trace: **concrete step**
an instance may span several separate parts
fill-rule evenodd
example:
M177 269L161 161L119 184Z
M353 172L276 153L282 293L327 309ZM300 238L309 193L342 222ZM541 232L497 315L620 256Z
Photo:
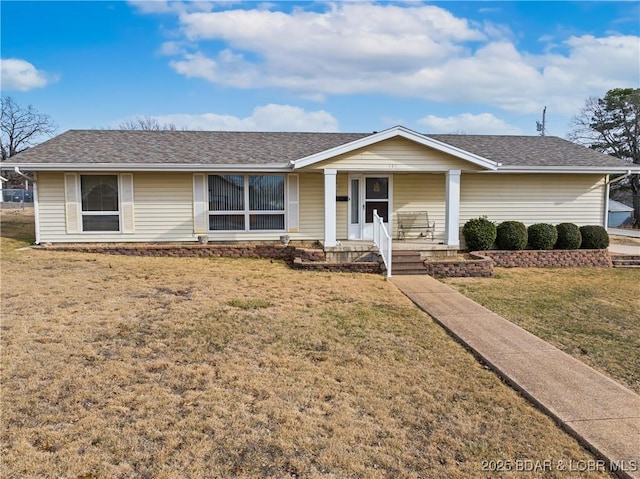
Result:
M640 268L640 255L616 255L611 257L612 261L613 268Z
M611 257L613 261L620 260L629 260L640 261L640 255L611 255Z
M392 252L393 256L405 256L420 255L420 252L415 250L395 250Z
M427 274L427 270L423 268L421 269L413 269L399 270L395 268L393 268L393 275L425 275Z
M421 263L424 261L419 257L421 256L411 257L402 256L404 257L398 257L392 256L392 261L397 264L404 263Z
M422 261L416 261L412 262L393 262L393 264L399 267L408 268L412 267L417 268L424 268L424 262Z

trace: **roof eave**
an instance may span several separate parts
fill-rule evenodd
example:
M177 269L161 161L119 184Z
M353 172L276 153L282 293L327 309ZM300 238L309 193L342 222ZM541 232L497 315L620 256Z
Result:
M451 155L490 170L497 170L501 164L453 146L449 144L439 141L401 126L394 127L336 147L296 160L292 160L290 163L293 169L300 169L331 158L389 139L397 137L401 137L420 144Z
M128 163L15 163L3 162L0 165L0 169L12 169L17 166L24 171L126 171L173 172L244 171L269 172L274 172L291 171L290 165L285 163L260 165L248 164L154 164Z
M494 173L559 173L582 174L640 174L640 168L631 168L623 166L602 166L592 167L578 166L574 167L570 166L512 166L506 165L498 168Z

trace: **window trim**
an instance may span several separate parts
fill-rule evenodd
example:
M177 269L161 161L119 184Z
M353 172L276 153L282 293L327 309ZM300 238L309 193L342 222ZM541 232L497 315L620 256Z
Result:
M122 233L122 220L122 193L121 174L117 173L92 172L90 173L79 173L77 176L77 198L79 218L79 232L82 234L92 235L109 234L118 234ZM82 176L115 176L117 180L117 189L118 199L117 203L118 207L118 211L87 211L83 210L82 199ZM84 231L84 216L115 216L118 216L118 230Z
M281 233L287 231L287 206L288 196L287 191L288 179L286 174L282 173L272 173L250 172L244 173L228 172L206 174L207 214L207 229L209 233ZM242 176L243 180L243 198L244 208L240 210L210 210L209 196L210 196L209 178L213 176L225 176L223 175ZM281 177L283 181L283 210L250 210L250 195L249 180L249 176L274 176ZM214 230L210 229L210 216L243 216L244 220L244 228L235 230ZM280 214L283 218L283 227L280 229L250 229L251 223L250 217L253 215L270 215L275 216Z

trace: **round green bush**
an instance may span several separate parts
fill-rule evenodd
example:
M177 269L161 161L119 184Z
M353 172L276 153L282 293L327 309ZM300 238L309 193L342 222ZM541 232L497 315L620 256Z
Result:
M468 220L463 227L463 234L468 249L472 251L482 250L486 250L490 249L494 242L497 234L496 225L485 217Z
M530 225L528 231L528 241L530 249L539 250L544 250L553 249L558 237L558 234L555 226L550 224L542 223Z
M609 245L609 236L606 230L602 226L594 225L580 226L580 230L582 237L581 249L606 249Z
M528 238L527 229L524 223L516 221L506 221L497 226L496 244L500 250L522 250L527 246Z
M562 223L556 226L558 237L555 247L557 249L579 249L582 243L582 235L578 226L572 223Z

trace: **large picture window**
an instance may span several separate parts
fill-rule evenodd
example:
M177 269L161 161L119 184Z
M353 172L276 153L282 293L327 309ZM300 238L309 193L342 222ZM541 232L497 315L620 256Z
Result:
M89 232L118 232L120 229L120 218L118 188L118 175L80 175L81 199L82 231Z
M233 175L210 175L208 179L209 205L209 229L213 231L283 231L285 227L285 175L267 175L255 174Z

